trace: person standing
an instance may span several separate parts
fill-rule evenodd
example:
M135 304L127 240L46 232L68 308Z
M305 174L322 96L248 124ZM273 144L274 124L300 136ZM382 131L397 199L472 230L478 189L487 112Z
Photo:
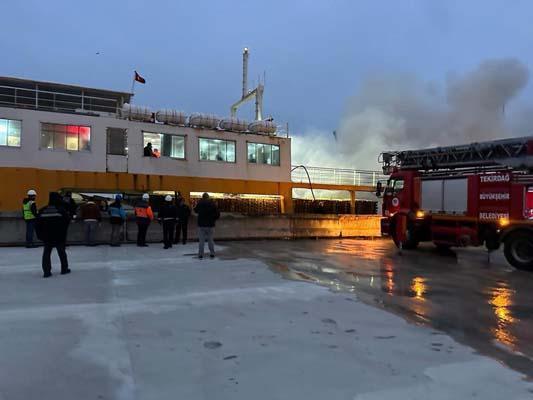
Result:
M35 227L35 221L37 217L37 213L36 198L37 194L35 190L31 189L27 191L27 197L23 201L23 217L25 221L26 225L26 247L31 248L36 247L33 242L33 238Z
M63 197L64 204L66 209L69 214L69 217L72 219L76 218L77 209L77 205L75 201L72 196L72 192L71 191L67 191Z
M37 237L44 242L44 248L42 258L43 277L47 278L51 276L51 251L56 248L61 264L61 274L63 275L71 272L68 266L68 261L65 248L67 232L70 218L68 213L65 208L60 194L56 192L51 192L49 196L49 204L39 211L36 221L36 229Z
M176 206L172 202L172 198L169 194L165 198L165 203L162 205L158 215L158 218L163 227L164 249L167 249L172 247L175 226L176 222L177 214L177 210Z
M152 143L149 142L144 148L143 151L144 156L147 157L153 157Z
M124 209L121 203L122 197L119 193L115 197L115 201L109 206L108 210L110 217L111 230L111 234L110 245L116 247L120 246L120 237L122 230L123 225L126 218L126 214Z
M148 228L150 224L154 217L152 210L149 204L149 195L146 193L142 195L142 200L137 203L135 207L135 211L136 221L138 229L137 240L137 246L142 247L147 247L146 240L146 236Z
M207 241L210 252L210 257L215 258L215 251L213 237L214 229L216 220L221 216L214 202L210 198L208 193L203 193L202 198L195 207L194 210L198 215L198 227L199 247L199 251L198 255L199 259L203 259L205 241Z
M182 236L182 243L185 245L187 241L188 222L191 212L190 208L185 202L181 196L177 198L177 209L178 219L176 227L176 233L174 243L178 244L180 240L180 236Z
M80 208L80 218L84 221L85 235L86 246L95 246L94 236L95 236L98 224L101 222L101 215L100 210L97 204L94 201L90 200L83 204Z

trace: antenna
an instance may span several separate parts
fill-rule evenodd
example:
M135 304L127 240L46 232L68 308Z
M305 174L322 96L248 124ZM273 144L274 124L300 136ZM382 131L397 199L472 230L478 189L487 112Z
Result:
M247 46L243 50L243 66L242 89L242 98L232 105L230 109L231 117L235 119L238 108L244 103L255 97L255 120L262 121L263 101L264 83L265 82L261 83L261 74L258 75L258 84L253 90L249 91L248 88L248 66L249 50Z
M242 98L244 98L248 93L248 65L249 51L247 47L246 46L243 50L243 67L242 88Z

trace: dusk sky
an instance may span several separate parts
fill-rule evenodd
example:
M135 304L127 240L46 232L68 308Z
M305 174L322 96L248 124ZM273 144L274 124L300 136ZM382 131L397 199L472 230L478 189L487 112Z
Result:
M449 73L460 73L473 68L486 58L516 57L529 67L533 61L533 3L527 0L503 1L490 0L446 1L410 0L332 1L221 1L100 1L8 0L3 2L0 30L2 57L0 75L13 76L129 91L134 68L147 79L147 85L137 85L135 103L155 108L166 107L192 112L205 112L228 115L230 104L239 98L241 89L241 51L244 46L251 48L249 85L266 70L265 114L272 114L278 122L290 122L293 133L304 133L312 129L331 131L337 127L348 97L355 94L364 75L382 72L410 72L424 80L443 81ZM530 83L520 97L533 103ZM252 119L252 107L241 111L242 118Z

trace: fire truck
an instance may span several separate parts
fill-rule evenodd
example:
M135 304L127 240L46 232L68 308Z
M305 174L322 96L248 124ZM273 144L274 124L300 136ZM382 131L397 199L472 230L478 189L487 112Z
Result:
M390 236L400 249L415 249L420 242L430 241L440 248L475 246L485 246L488 251L494 251L503 246L506 259L513 266L520 269L533 271L533 136L462 145L403 151L391 151L382 153L379 158L383 171L389 178L385 186L380 181L376 188L376 194L383 197L383 217L381 225L383 235Z

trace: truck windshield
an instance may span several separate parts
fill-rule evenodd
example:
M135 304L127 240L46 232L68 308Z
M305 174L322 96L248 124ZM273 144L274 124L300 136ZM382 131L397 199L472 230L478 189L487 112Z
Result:
M395 194L399 192L403 189L404 185L404 180L402 179L389 179L386 189L386 194Z

